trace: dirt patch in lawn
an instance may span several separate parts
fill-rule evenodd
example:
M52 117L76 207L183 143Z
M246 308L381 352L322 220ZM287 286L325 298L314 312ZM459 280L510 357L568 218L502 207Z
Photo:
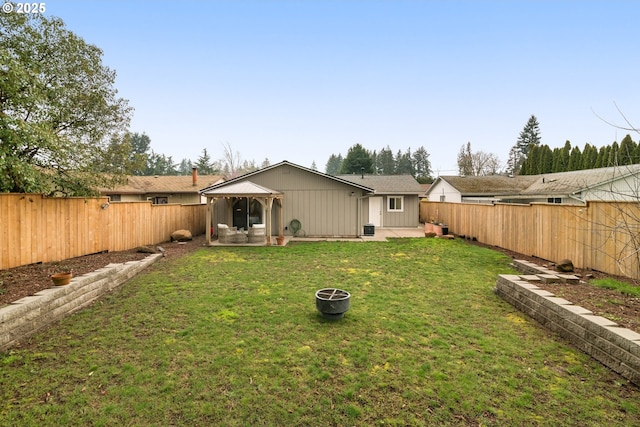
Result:
M150 255L147 253L141 253L134 249L126 251L98 253L56 262L34 264L7 269L0 271L0 306L7 304L53 286L50 276L55 273L71 271L75 277L94 271L111 263L121 263L140 260ZM181 256L203 246L205 242L205 235L197 236L191 241L182 243L176 242L166 242L149 246L153 248L162 247L166 258L173 258Z
M149 255L133 250L128 251L99 253L57 262L28 265L0 271L0 306L10 303L26 296L32 295L41 290L53 287L49 275L70 270L77 276L96 270L110 264L142 259ZM633 284L630 280L591 270L578 270L574 272L582 278L581 284L538 284L538 286L587 309L598 315L608 318L622 326L640 332L640 298L625 295L618 291L604 289L588 283L589 279L610 277ZM179 257L205 245L205 236L201 235L186 243L166 242L151 246L160 246L165 250L164 254L168 258ZM515 259L523 259L550 267L549 262L541 259L520 254L497 247L489 247ZM477 242L469 243L488 247Z

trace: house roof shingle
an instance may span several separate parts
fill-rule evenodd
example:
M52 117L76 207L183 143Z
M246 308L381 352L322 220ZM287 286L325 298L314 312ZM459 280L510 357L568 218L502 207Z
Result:
M350 175L338 175L338 178L349 181L353 183L360 184L374 189L375 193L384 194L422 194L423 192L421 185L410 175L367 175L354 174Z
M511 177L501 175L489 176L442 176L438 179L446 182L459 191L462 196L498 196L523 197L573 195L596 186L606 184L618 179L633 175L640 174L640 164L622 166L535 175L522 175Z
M113 188L100 190L104 194L137 194L160 193L197 193L201 188L212 185L221 181L224 177L217 175L199 175L194 186L192 175L184 176L128 176L125 184L117 186Z
M609 183L617 179L640 173L640 164L631 165L565 172L537 175L535 181L522 192L523 195L530 195L547 194L551 195L570 194L576 194L592 187Z
M464 196L491 196L499 194L507 194L518 193L522 191L532 184L538 178L534 176L518 176L512 177L497 175L493 176L440 176L438 179L446 182L452 186Z
M201 194L220 186L228 186L236 182L245 180L255 175L257 175L269 170L278 168L284 166L289 166L317 175L333 180L352 185L367 191L373 190L362 183L348 181L339 177L326 174L313 169L307 168L290 162L285 160L279 163L268 166L262 169L259 169L233 178L223 183L216 185L211 185L200 190Z

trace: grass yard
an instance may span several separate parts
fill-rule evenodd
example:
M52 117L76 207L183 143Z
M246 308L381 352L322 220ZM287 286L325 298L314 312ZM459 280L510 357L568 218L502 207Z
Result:
M101 426L404 426L419 425L617 426L640 425L640 390L523 316L492 292L498 274L511 272L507 256L463 242L434 239L399 239L386 243L317 242L292 244L283 248L203 248L181 258L162 261L102 300L33 338L29 345L0 354L0 426L82 425ZM351 309L341 321L324 320L315 309L315 290L333 286L351 292Z

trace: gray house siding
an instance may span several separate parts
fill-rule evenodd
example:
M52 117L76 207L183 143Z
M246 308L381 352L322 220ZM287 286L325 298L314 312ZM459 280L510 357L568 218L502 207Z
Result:
M382 227L417 227L419 224L419 198L415 195L404 195L403 198L404 208L402 212L396 212L388 211L388 197L398 197L394 195L375 195L383 198L382 199L383 206L382 209ZM367 197L362 199L361 214L361 224L366 224L373 221L369 218L369 198Z
M288 226L291 219L298 219L302 225L302 229L307 236L358 236L357 205L357 197L350 197L348 191L311 190L305 191L300 190L290 191L284 190L285 196L283 201L284 207L284 225Z
M384 196L383 200L384 204L383 211L383 227L417 227L419 224L419 200L418 196L406 195L403 198L404 207L402 212L396 212L388 210L389 203L388 198L397 196Z

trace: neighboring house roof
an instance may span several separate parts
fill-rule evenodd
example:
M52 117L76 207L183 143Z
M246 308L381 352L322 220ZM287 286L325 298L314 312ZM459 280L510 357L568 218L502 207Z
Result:
M439 177L431 188L439 181L446 182L457 190L463 197L478 196L492 196L528 199L537 197L566 196L574 197L589 189L608 184L621 179L640 174L640 164L622 166L535 175L524 175L509 177L500 175L490 176L443 176Z
M421 185L410 175L369 175L353 174L351 175L338 175L337 177L353 183L361 184L374 189L376 194L415 194L419 195L423 193Z
M522 191L521 195L551 195L578 194L593 187L605 185L617 180L638 174L640 171L640 164L635 165L631 165L566 172L538 175L536 180L528 187Z
M138 194L161 193L198 193L201 188L206 186L210 186L222 181L224 177L217 175L198 175L195 181L191 174L184 176L128 176L126 184L107 189L101 189L101 194Z
M277 168L285 165L300 169L301 170L340 182L348 184L369 192L373 192L373 188L367 186L360 183L348 181L348 180L335 176L330 175L308 168L295 164L285 160L279 163L235 177L225 182L204 188L199 192L208 194L210 190L220 187L228 186L236 182L245 180L253 176L269 170Z
M537 179L535 176L518 176L512 177L497 175L493 176L439 176L430 188L435 188L435 184L439 181L446 182L456 189L463 196L494 196L500 194L516 194L524 190Z

